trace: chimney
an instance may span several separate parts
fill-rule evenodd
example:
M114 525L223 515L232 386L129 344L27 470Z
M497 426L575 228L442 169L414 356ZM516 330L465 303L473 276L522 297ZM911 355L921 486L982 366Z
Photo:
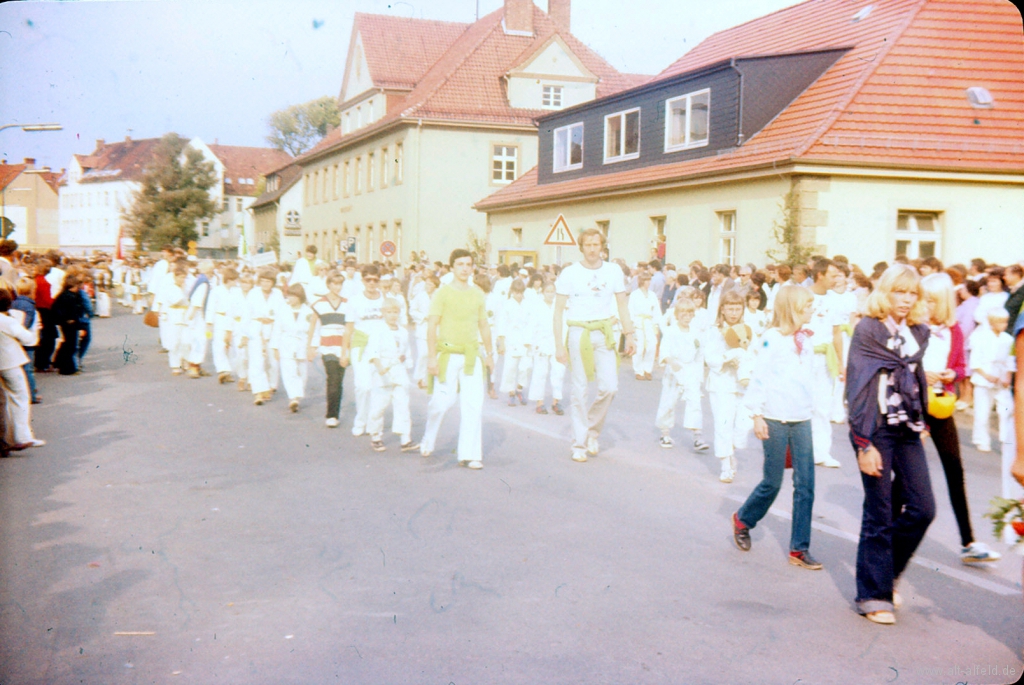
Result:
M26 158L28 157L24 158L24 164L30 169L34 169L35 162L36 162L35 158Z
M553 23L561 30L566 32L570 32L570 22L571 4L570 0L548 0L548 14Z
M105 139L97 139L96 142L96 147L97 151L101 149L105 144Z
M132 141L130 136L126 135L125 139L125 143L131 143Z
M504 0L504 21L506 33L527 34L532 36L533 32L533 0Z

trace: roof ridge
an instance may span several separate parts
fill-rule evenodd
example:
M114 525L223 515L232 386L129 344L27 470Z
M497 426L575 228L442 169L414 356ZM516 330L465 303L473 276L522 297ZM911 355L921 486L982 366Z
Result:
M865 84L879 67L915 19L922 9L930 0L918 0L916 8L908 12L902 24L890 34L893 39L876 54L873 64L865 68L846 94L834 104L831 112L805 141L802 145L795 149L792 156L797 158L807 153L810 149L833 125L836 121L846 110Z

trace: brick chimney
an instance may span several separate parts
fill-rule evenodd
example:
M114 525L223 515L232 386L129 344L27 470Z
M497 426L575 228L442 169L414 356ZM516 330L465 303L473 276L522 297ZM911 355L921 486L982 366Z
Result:
M35 162L36 162L35 158L24 158L24 163L28 169L34 169Z
M548 14L553 23L561 30L566 32L570 32L570 22L571 4L570 0L548 0Z
M97 139L96 142L96 149L97 151L101 149L105 144L105 139Z
M532 35L533 31L533 0L504 0L504 20L506 32L527 33Z

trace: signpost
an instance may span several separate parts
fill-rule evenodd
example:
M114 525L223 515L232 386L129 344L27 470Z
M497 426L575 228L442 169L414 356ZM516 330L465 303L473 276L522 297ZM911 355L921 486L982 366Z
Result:
M560 213L551 228L543 244L549 246L556 246L556 262L559 267L562 264L561 251L562 246L576 246L576 241L565 219L563 214Z
M344 241L346 245L346 252L353 255L356 253L356 244L357 242L355 236L350 236Z
M392 240L386 240L381 242L379 249L382 256L386 258L389 258L395 255L397 251L397 246Z

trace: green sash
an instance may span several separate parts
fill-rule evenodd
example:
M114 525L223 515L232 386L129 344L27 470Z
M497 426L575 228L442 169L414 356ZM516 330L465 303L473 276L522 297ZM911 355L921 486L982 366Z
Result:
M614 339L613 324L613 317L607 319L583 322L584 321L567 321L567 327L578 327L584 329L584 333L581 335L579 347L580 355L588 382L593 381L596 377L596 369L593 344L589 333L598 329L604 333L606 346L616 354L616 360L618 365L618 347Z
M831 342L818 344L814 348L815 354L824 354L826 358L826 362L829 373L832 378L838 377L840 369L840 362L834 344Z
M439 353L438 362L438 372L437 377L442 383L446 381L447 368L449 360L451 354L463 354L465 358L463 371L464 375L471 376L474 372L477 359L479 355L479 341L463 345L444 342L438 342L435 349ZM434 376L429 376L427 392L432 395L434 383Z

